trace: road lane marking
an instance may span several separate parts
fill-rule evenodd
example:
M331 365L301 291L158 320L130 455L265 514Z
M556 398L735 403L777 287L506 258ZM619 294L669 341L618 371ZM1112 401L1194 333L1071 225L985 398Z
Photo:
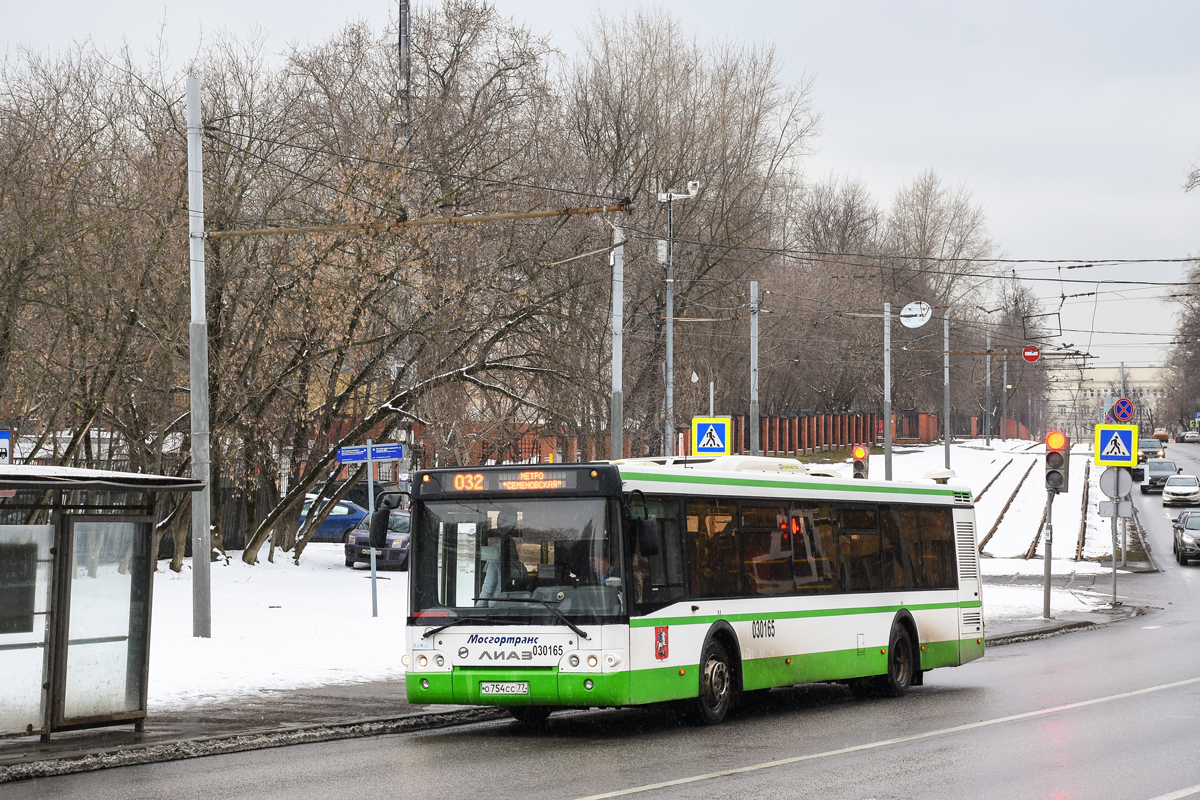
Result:
M1188 788L1183 789L1151 799L1152 800L1178 800L1200 793L1200 785L1196 785Z
M1074 703L915 734L827 751L788 758L634 787L586 796L577 800L603 800L607 798L620 797L746 773L813 760L863 751L945 735L973 730L1009 722L1034 718L1174 688L1200 683L1200 677L1188 679ZM1152 800L1165 800L1184 797L1200 792L1199 786L1169 795Z

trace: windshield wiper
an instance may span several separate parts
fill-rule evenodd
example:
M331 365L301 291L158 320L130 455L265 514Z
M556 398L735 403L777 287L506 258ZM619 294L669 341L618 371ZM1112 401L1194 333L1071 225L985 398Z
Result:
M421 635L422 639L427 638L437 633L461 623L472 622L480 624L497 624L497 621L485 616L466 616L457 618L446 624L432 628Z
M497 602L524 602L537 603L542 605L573 631L583 639L590 639L590 637L559 610L548 603L547 601L536 598L473 598L477 601L482 600L487 600Z

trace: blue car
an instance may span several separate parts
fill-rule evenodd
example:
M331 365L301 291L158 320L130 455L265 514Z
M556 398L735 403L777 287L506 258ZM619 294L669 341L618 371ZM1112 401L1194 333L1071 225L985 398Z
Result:
M376 569L395 568L406 571L410 537L410 516L407 510L392 510L389 519L386 547L378 551L376 557ZM353 567L356 563L370 564L369 530L370 522L369 518L364 518L357 528L351 532L345 546L345 566Z
M314 535L311 541L340 542L346 542L350 533L368 516L367 510L354 503L344 500L335 504ZM312 501L306 501L303 508L299 524L303 526L312 507Z

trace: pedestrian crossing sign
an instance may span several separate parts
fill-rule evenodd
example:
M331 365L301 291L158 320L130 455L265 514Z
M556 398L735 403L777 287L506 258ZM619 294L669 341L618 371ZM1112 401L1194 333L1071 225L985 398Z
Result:
M1134 425L1112 424L1097 424L1095 431L1094 463L1100 466L1137 467L1138 426Z
M732 417L693 417L691 425L691 452L692 456L709 455L729 455L732 451L730 437L732 429Z

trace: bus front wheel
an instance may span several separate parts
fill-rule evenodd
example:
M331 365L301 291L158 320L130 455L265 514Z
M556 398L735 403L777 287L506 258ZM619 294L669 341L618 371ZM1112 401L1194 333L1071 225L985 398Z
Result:
M733 691L733 671L730 658L725 648L719 641L712 639L706 645L700 662L699 693L695 708L695 717L700 724L715 725L723 721L732 703Z

